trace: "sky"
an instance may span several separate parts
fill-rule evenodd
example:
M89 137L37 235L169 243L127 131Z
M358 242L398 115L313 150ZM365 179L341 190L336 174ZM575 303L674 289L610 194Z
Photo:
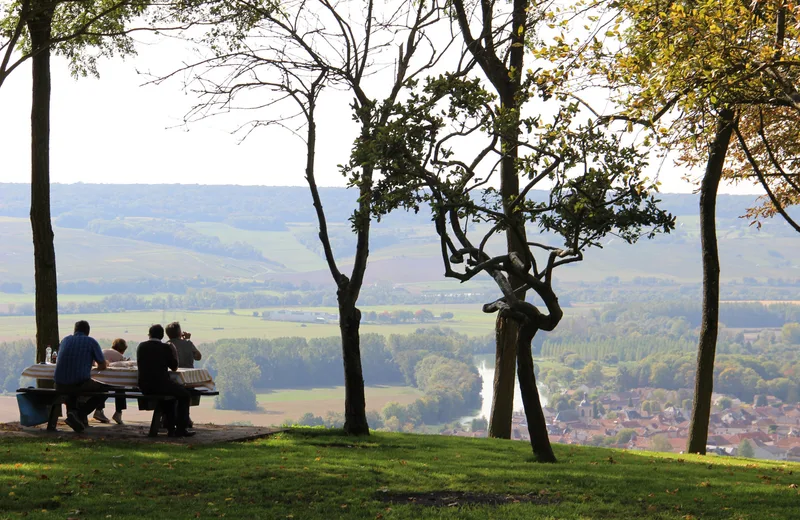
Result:
M305 144L287 129L275 127L258 129L246 138L234 131L253 115L245 113L230 114L184 125L183 117L198 99L194 94L185 92L180 78L158 85L145 85L150 78L146 72L166 74L191 57L170 40L138 45L138 57L100 61L100 78L71 78L63 58L52 57L51 183L154 183L304 186ZM0 91L0 182L29 182L29 159L30 67L26 64L13 72ZM319 103L318 185L323 186L345 186L345 181L335 166L346 161L356 128L350 117L347 94L337 93ZM668 159L658 173L662 192L692 192L696 186L681 180L681 176ZM723 187L722 193L759 193L753 186Z
M233 133L248 118L246 114L208 119L185 126L182 118L197 100L196 95L184 93L180 78L162 85L143 85L151 78L144 71L168 73L178 61L163 58L158 45L140 47L138 57L99 63L100 78L72 78L63 59L52 57L51 183L154 183L276 185L300 185L304 184L305 147L302 141L285 129L260 129L242 142L243 134ZM0 182L29 182L30 66L26 64L13 72L0 91ZM341 131L344 126L351 125L346 98L324 104L320 111L320 133L325 137L319 142L318 183L324 186L343 186L344 182L335 166L347 159L351 133Z

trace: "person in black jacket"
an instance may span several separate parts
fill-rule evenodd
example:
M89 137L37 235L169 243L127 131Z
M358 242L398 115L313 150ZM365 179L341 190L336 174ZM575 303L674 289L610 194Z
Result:
M137 350L138 380L139 388L144 394L171 395L175 396L177 401L177 415L175 406L166 406L164 411L165 423L170 437L187 437L196 433L187 430L187 424L189 413L190 393L185 387L171 380L169 370L177 371L178 365L178 360L171 345L162 342L164 335L164 328L160 325L152 325L149 331L149 340L139 344Z

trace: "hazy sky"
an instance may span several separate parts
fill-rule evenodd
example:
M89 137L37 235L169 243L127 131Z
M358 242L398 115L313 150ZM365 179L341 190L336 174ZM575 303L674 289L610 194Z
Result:
M157 86L141 86L149 78L136 70L169 71L177 62L164 51L175 51L174 43L164 42L154 45L140 46L139 57L100 62L101 78L72 79L62 59L53 57L51 181L61 183L179 183L265 185L302 185L305 162L304 144L286 129L259 129L242 142L231 132L248 119L248 114L241 113L182 126L183 116L196 100L195 96L183 92L180 80ZM14 72L0 90L0 182L29 182L29 151L30 67L24 66ZM355 129L350 117L347 97L341 95L320 104L318 182L324 186L344 186L344 181L335 167L346 160ZM694 186L681 180L668 161L660 174L663 192L690 192ZM758 193L752 186L723 189L728 193Z
M90 78L73 79L69 74L64 61L54 56L52 80L51 182L248 184L263 185L302 185L305 162L304 143L284 129L260 129L243 142L231 132L248 119L248 114L210 119L182 127L183 116L197 99L183 92L180 79L158 86L140 86L149 79L147 75L137 73L137 69L146 71L155 65L159 72L168 72L173 61L163 59L157 46L141 47L139 56L125 60L105 61L100 64L100 79ZM29 160L30 66L23 66L14 72L0 90L0 165L0 182L29 182ZM320 185L344 185L334 165L346 160L352 134L340 130L351 124L346 99L328 103L321 111L318 176Z

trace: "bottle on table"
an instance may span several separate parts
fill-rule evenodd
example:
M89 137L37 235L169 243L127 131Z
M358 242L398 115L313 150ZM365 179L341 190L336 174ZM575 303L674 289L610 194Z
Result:
M44 363L51 363L52 355L52 350L50 346L48 345L46 348L45 359Z

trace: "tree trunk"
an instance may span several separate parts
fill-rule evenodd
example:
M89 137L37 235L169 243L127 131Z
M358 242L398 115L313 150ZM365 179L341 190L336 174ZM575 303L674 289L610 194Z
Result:
M34 248L35 278L36 361L44 361L46 347L56 349L59 343L57 296L57 283L54 241L50 209L49 150L50 126L50 93L51 89L50 68L50 52L49 47L52 22L52 11L45 10L27 23L34 52L32 63L31 158L31 208L30 215Z
M724 108L719 114L716 132L711 146L706 170L700 187L700 226L703 267L703 299L701 325L698 349L694 401L687 448L688 453L706 454L706 450L713 386L713 377L719 313L719 285L720 267L717 243L715 220L716 197L729 144L733 129L733 111Z
M531 347L532 340L538 329L531 323L525 323L519 329L517 348L518 375L525 413L528 424L528 431L533 452L537 462L557 462L550 443L546 425L546 421L541 404L535 378Z
M342 347L345 381L345 418L344 431L349 434L356 435L370 435L365 410L366 406L363 375L360 352L360 337L359 332L361 313L355 305L340 299L339 308L339 319L342 342Z
M319 226L319 236L331 274L337 285L337 295L345 385L345 418L344 431L349 434L360 435L369 435L369 429L366 417L366 406L363 375L360 352L360 326L361 312L356 306L368 258L370 219L369 209L371 200L369 196L372 185L372 168L365 165L363 173L365 180L360 186L359 209L356 213L357 241L353 271L350 279L339 271L330 242L326 219L315 177L316 126L315 119L316 96L326 73L322 72L314 82L308 97L307 124L308 122L306 179L310 189ZM365 122L362 126L362 136L368 136L369 133Z
M515 360L519 326L516 321L500 314L496 321L496 360L492 412L489 431L489 437L510 439L515 386ZM503 110L514 114L515 123L509 122L510 132L501 136L501 148L504 154L501 164L501 194L503 199L504 211L508 213L510 204L519 196L518 151L518 139L519 117L515 88L500 98ZM507 249L509 253L517 253L521 259L528 259L528 249L525 236L524 220L518 215L511 215L512 224L506 231ZM509 280L513 288L523 285L523 281L511 275ZM519 299L525 300L525 291L516 293Z
M493 396L488 437L510 439L512 422L513 406L516 382L515 378L516 356L516 347L518 326L516 321L505 318L498 315L496 322L496 348L495 371L493 385Z
M494 21L494 3L484 1L482 13L484 32L476 39L472 37L466 3L462 0L454 0L453 5L468 50L473 56L498 94L502 110L502 122L499 132L502 153L500 179L504 210L508 211L509 206L519 193L518 163L518 137L520 129L519 98L524 59L529 0L514 0L511 15L510 49L507 55L498 56L494 42L495 33L490 29ZM489 437L510 438L515 380L514 370L516 353L517 327L504 317L498 317L496 324L496 361L493 400L489 431ZM519 253L521 259L526 260L528 255L523 218L511 216L511 224L506 231L508 252ZM510 276L510 281L515 289L521 285L520 281ZM524 291L516 294L524 300ZM491 39L491 44L484 43Z
M524 56L524 44L529 0L513 0L511 44L507 70L496 71L488 76L498 92L505 120L501 131L500 140L503 157L501 161L500 189L503 200L504 211L508 215L509 205L519 196L518 139L520 128L519 99ZM518 323L506 317L499 316L496 322L496 360L503 363L496 364L492 411L489 432L490 437L510 439L515 385L514 360L518 338ZM510 215L512 224L506 231L507 249L509 253L517 253L527 266L528 251L524 223L522 215ZM508 278L514 289L524 283L512 276ZM518 299L525 300L525 292L518 292Z

